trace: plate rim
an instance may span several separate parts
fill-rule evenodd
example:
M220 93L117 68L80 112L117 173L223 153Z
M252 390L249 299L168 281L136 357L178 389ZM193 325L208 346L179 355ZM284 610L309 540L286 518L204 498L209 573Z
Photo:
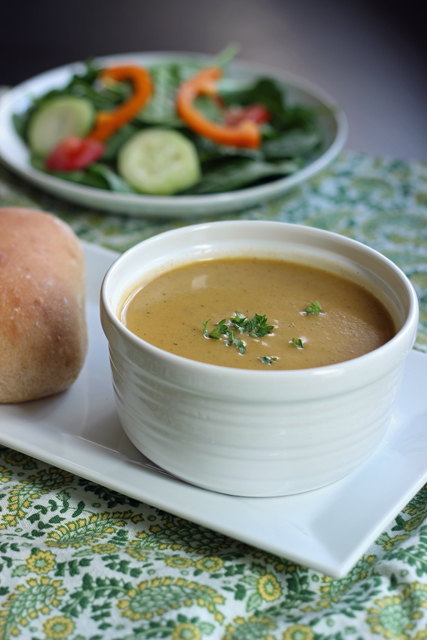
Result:
M127 214L148 217L180 217L184 214L194 216L238 210L278 197L290 189L304 182L329 165L343 148L347 139L348 125L346 115L334 98L311 81L269 65L237 59L230 63L230 70L241 71L254 75L271 75L294 89L308 93L326 107L336 127L336 135L329 147L317 158L296 173L265 184L217 194L185 196L152 196L141 194L122 194L67 182L39 171L29 165L26 160L25 167L8 152L7 141L10 135L26 154L28 149L14 129L11 120L14 103L30 92L33 86L62 74L70 75L82 67L84 61L76 61L38 74L9 90L0 97L0 119L8 124L8 129L0 134L0 158L7 167L36 186L57 196L81 205L91 206L120 215L120 208ZM208 61L212 56L196 53L157 51L146 51L96 57L94 61L103 64L111 64L118 60L165 60L190 59Z

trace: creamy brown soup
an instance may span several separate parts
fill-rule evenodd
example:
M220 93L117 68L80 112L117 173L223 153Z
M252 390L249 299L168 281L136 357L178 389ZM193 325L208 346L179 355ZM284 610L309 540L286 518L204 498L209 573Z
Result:
M172 270L144 283L133 292L123 306L121 320L128 329L144 340L164 350L190 359L228 367L269 370L310 368L328 365L352 359L378 348L392 338L395 333L394 325L390 314L379 300L363 287L331 272L291 262L258 258L231 258L195 262ZM243 328L252 328L248 323L255 315L266 316L263 323L274 328L259 337L252 337L248 331L240 333L233 319L237 313L247 318L239 320ZM214 336L222 319L225 333L219 333L217 340ZM264 333L262 328L254 333Z

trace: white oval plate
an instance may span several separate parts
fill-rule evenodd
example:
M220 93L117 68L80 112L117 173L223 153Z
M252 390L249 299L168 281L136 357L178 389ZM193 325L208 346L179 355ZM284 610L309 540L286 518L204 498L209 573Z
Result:
M135 194L123 194L74 184L36 170L29 164L29 150L15 131L12 121L13 114L25 111L34 97L40 96L52 89L65 86L73 74L83 70L82 63L67 65L36 76L4 94L0 100L0 158L9 168L40 188L62 198L84 206L115 213L146 217L177 217L200 216L230 212L244 209L276 197L313 176L328 165L344 146L348 131L346 116L333 99L313 84L270 67L235 60L229 67L227 75L237 80L250 81L261 76L268 76L280 81L286 88L289 102L319 108L321 125L324 136L324 145L305 167L292 175L262 185L219 194L186 196L150 196ZM125 61L146 66L151 66L160 62L198 61L208 63L209 57L196 54L168 53L133 53L100 58L95 61L101 65L112 65Z

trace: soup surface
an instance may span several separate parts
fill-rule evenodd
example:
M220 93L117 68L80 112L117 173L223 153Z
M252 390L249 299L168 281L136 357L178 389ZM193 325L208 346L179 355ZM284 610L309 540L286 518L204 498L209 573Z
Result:
M361 286L328 271L290 262L258 258L231 258L195 262L170 271L142 284L126 301L121 312L121 320L128 329L144 340L166 351L194 360L229 367L270 370L313 368L352 359L375 349L390 340L395 333L393 322L388 311L373 295Z

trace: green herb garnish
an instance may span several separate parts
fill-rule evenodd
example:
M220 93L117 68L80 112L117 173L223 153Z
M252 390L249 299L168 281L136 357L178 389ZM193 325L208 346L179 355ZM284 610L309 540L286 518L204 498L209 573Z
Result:
M226 337L223 341L226 346L234 345L238 349L239 353L244 354L246 350L245 344L234 335L233 330L237 330L240 334L247 333L252 337L259 338L268 334L275 327L272 325L267 325L268 321L266 315L255 314L251 321L243 314L236 311L234 316L227 320L223 318L220 322L215 323L215 327L210 333L207 328L210 318L205 322L201 322L203 329L203 335L207 338L211 338L219 340L222 335Z
M257 358L260 360L260 361L266 364L270 365L275 362L278 358L276 357L268 356L265 356Z
M228 340L224 340L224 344L228 346L232 346L234 344L238 350L240 354L244 354L246 350L245 344L240 340L234 336L233 332L230 330L225 334Z
M312 301L310 305L306 307L304 311L309 315L310 314L317 314L322 312L319 302L315 301Z
M235 312L235 316L229 319L229 325L232 329L236 329L240 332L238 333L243 333L247 331L247 327L250 323L250 321L248 321L247 317L242 314L238 313L240 312Z
M238 329L240 333L248 332L251 337L261 338L271 331L275 327L272 325L267 325L267 319L266 315L255 314L252 320L248 320L246 316L235 311L235 316L229 319L229 326L232 328Z
M261 316L256 313L251 322L253 326L250 332L250 336L258 338L263 337L269 333L274 329L274 325L268 325L266 315Z
M209 319L205 322L200 321L203 326L203 334L206 338L210 338L219 340L218 329L214 329L211 333L207 330L207 326L211 319Z
M301 349L303 348L303 344L301 338L298 338L296 341L295 338L292 338L291 343L293 345L299 349Z
M219 339L219 336L227 333L227 328L226 319L222 319L219 323L215 323L215 329L213 329L211 333L214 338Z

